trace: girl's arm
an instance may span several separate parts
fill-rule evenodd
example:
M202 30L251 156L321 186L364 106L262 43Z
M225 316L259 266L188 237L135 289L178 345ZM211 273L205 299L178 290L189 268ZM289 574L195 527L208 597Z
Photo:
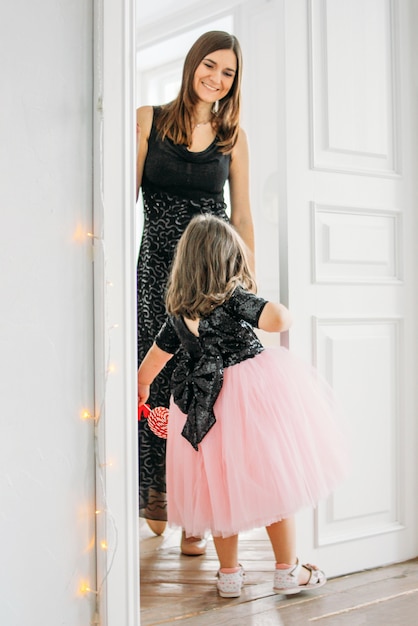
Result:
M231 223L244 241L249 250L249 261L252 272L255 273L254 244L254 232L253 223L250 205L249 184L249 158L247 138L243 129L240 129L237 142L232 151L229 179L231 206Z
M137 109L137 164L136 187L136 197L138 198L139 191L142 181L142 179L144 164L148 149L148 141L153 119L153 110L152 106L144 106Z
M283 332L289 329L292 323L292 318L288 309L283 305L279 303L267 302L263 309L258 322L258 328L268 332Z
M143 360L138 370L137 381L138 379L138 407L145 403L149 396L150 385L166 364L171 359L173 354L165 352L156 345L156 343L153 343Z

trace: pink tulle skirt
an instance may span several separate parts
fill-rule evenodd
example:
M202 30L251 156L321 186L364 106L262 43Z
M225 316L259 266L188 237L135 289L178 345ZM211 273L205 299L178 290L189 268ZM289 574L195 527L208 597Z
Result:
M184 528L187 535L202 536L208 531L215 536L227 537L242 531L269 525L294 514L303 507L313 507L333 490L347 474L348 458L341 421L331 389L316 371L284 348L267 348L260 354L224 370L224 383L214 407L216 422L196 450L181 434L187 416L171 401L168 429L166 467L167 483L168 521L170 525Z

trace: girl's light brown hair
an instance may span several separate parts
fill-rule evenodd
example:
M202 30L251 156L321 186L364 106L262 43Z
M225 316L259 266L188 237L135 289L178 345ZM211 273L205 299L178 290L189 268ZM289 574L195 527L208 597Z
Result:
M166 300L167 311L171 314L188 318L193 320L207 316L213 309L227 300L232 294L235 288L240 285L249 290L255 291L256 285L250 271L244 242L228 222L206 213L192 219L178 243L167 287Z
M219 150L225 153L230 153L237 140L239 129L241 91L242 69L242 55L239 43L235 36L223 31L210 31L200 36L190 49L185 59L180 90L176 99L162 107L162 111L156 123L157 128L163 139L167 137L177 144L190 145L192 137L192 113L198 98L193 86L194 75L197 68L204 58L212 52L220 50L232 50L235 54L237 61L237 68L232 86L227 95L219 101L219 109L213 118L213 125L217 133Z

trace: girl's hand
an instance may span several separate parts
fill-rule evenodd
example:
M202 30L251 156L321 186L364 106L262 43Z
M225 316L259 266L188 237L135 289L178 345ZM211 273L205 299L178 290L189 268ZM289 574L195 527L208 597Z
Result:
M147 400L149 396L150 391L150 387L151 386L138 383L138 406L142 406Z

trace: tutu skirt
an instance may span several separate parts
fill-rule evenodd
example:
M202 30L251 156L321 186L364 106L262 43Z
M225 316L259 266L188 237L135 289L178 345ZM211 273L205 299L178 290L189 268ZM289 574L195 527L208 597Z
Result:
M316 371L284 348L266 348L261 354L225 369L223 386L214 406L216 422L199 445L198 452L181 434L186 417L171 399L167 441L167 508L169 525L183 527L187 536L202 536L209 531L215 536L227 537L246 530L269 525L294 514L303 507L314 507L320 499L327 497L346 475L348 466L346 446L341 421L332 390Z

